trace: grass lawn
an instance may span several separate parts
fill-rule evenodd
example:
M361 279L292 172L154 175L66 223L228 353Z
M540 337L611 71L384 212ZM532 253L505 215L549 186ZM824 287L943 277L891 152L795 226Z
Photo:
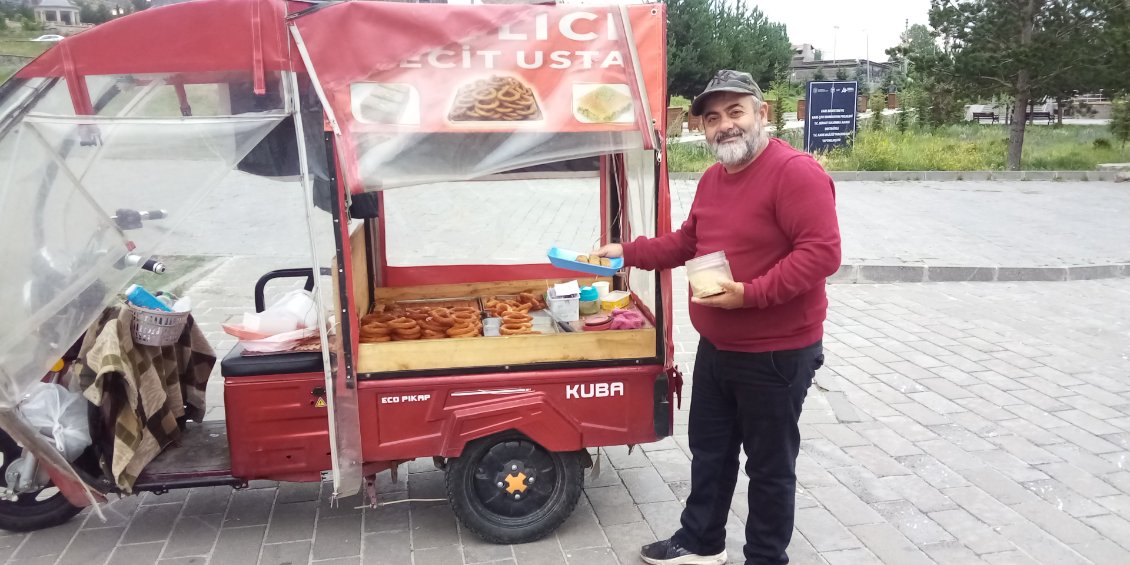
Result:
M49 42L38 42L30 41L30 39L40 36L43 32L22 32L20 33L8 33L0 34L0 55L9 55L27 57L35 57L41 54L55 43Z
M50 42L33 42L28 40L43 34L39 32L13 32L0 32L0 56L11 56L32 58L41 54L54 44ZM10 59L8 60L0 62L0 84L6 80L21 67Z
M945 127L932 132L914 130L902 133L890 129L880 132L867 131L865 123L857 136L854 146L837 149L818 158L828 171L881 171L888 170L925 171L1004 170L1006 161L1008 136L1007 126L967 124ZM1130 144L1123 147L1111 138L1108 127L1102 126L1072 126L1054 127L1033 125L1027 128L1021 168L1027 170L1095 170L1099 163L1130 162ZM668 153L670 170L674 172L701 172L714 163L713 157L701 144L671 144ZM802 145L801 132L788 131L785 138L796 148Z

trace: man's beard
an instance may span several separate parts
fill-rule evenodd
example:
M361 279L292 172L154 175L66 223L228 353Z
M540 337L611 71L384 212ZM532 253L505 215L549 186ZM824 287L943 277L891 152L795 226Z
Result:
M754 157L768 142L768 135L764 127L759 127L755 125L749 130L744 130L736 126L727 130L719 132L711 139L707 139L708 147L718 160L725 166L736 166L746 164L751 161ZM739 137L739 143L723 143L721 142L732 137Z

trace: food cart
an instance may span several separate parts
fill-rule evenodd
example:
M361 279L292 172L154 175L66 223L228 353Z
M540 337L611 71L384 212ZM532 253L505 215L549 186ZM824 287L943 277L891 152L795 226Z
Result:
M335 498L363 492L377 505L376 475L424 456L446 471L448 497L462 524L491 542L518 543L542 537L564 521L578 500L593 447L649 443L672 434L673 404L682 382L673 360L670 275L596 265L586 273L520 246L545 225L556 193L586 212L588 230L563 231L561 244L581 247L671 231L665 155L665 7L659 4L601 7L530 5L465 6L371 2L308 3L273 0L198 0L135 13L65 39L0 87L0 216L9 271L0 285L0 304L9 321L0 330L0 424L7 482L0 505L0 528L33 529L58 524L106 495L216 485L244 486L249 480L333 481ZM221 361L227 419L216 422L179 422L133 476L110 464L97 436L82 456L69 461L21 417L19 403L44 376L65 382L70 367L88 370L91 338L139 267L128 257L150 257L172 228L141 225L126 233L119 220L134 205L168 211L171 226L201 200L223 197L207 190L232 169L300 185L308 202L307 221L314 264L265 274L255 287L259 311L267 281L298 276L321 304L315 350L252 356L239 345ZM572 281L621 292L635 323L625 326L569 321L576 305L554 303L553 286ZM486 230L499 235L475 256L421 258L422 252ZM312 243L318 230L334 234L332 251ZM91 409L91 431L105 428L104 409ZM443 208L456 194L475 203L462 209Z

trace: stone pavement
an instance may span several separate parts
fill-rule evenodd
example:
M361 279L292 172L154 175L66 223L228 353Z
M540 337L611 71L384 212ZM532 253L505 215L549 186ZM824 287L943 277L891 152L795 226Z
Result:
M839 565L862 563L911 564L1130 563L1130 473L1124 468L1130 451L1130 278L1089 281L831 285L825 364L806 402L798 467L797 523L790 554L794 563ZM120 499L108 506L106 524L87 512L63 526L30 534L0 535L0 560L6 563L259 564L307 563L416 565L489 563L502 565L638 563L638 546L673 532L689 481L685 396L673 437L629 452L624 446L600 449L604 465L599 479L590 477L578 508L564 526L543 541L519 546L486 545L459 527L446 502L413 502L360 510L357 498L330 508L325 485L257 482L244 491L212 488ZM839 186L846 249L938 249L959 259L974 251L991 260L1008 259L1056 238L1037 233L1055 223L1049 218L1030 227L1024 213L1000 219L978 207L1009 208L1009 202L1035 213L1045 206L1062 207L1060 260L1098 262L1120 253L1127 234L1114 228L1127 194L1105 184L951 183L944 186L854 182ZM289 234L275 230L267 237L244 234L238 244L262 247L260 256L219 258L215 269L188 289L220 355L231 346L217 323L250 308L252 281L266 269L302 265L301 246L277 246ZM406 464L401 483L381 482L384 500L443 497L442 475L425 459ZM685 294L677 293L675 306L677 360L689 376L697 336L688 321ZM740 480L728 527L730 562L740 563L746 483ZM938 239L909 235L901 242L894 230L914 227L914 212L928 218L931 202L955 220L930 223ZM210 419L222 419L222 380L210 382ZM676 224L684 215L694 183L676 183ZM888 198L915 206L907 218ZM947 198L964 199L966 207L941 208ZM951 236L984 247L954 248ZM679 269L676 287L686 285Z
M1130 472L1124 469L1130 450L1130 360L1130 280L874 285L834 285L826 346L828 361L811 392L803 415L796 530L789 555L799 564L1110 564L1130 562ZM214 488L122 499L109 505L107 524L87 514L52 530L0 537L7 563L238 564L326 563L412 565L489 563L514 565L635 563L638 546L672 532L689 485L685 402L674 437L629 453L625 447L605 448L602 475L589 481L579 507L559 532L539 542L518 546L486 545L459 527L446 503L413 503L361 510L352 499L333 509L326 502L327 489L316 484L257 483L242 491ZM425 459L406 465L407 480L380 485L385 499L443 498L442 475ZM746 484L742 481L732 505L728 540L731 562L739 563ZM693 332L683 317L676 331L682 366L692 366Z

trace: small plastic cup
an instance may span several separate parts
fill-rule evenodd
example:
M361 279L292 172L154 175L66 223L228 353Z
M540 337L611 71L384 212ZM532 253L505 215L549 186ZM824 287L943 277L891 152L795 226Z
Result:
M720 251L701 256L686 262L687 277L691 287L693 296L697 298L703 298L723 293L725 289L721 286L721 282L733 282L732 274L724 251Z
M594 282L592 286L598 291L598 299L603 298L610 292L610 283L607 281L598 281Z
M499 336L502 323L502 319L495 317L488 317L483 320L483 329L484 337L488 337Z

